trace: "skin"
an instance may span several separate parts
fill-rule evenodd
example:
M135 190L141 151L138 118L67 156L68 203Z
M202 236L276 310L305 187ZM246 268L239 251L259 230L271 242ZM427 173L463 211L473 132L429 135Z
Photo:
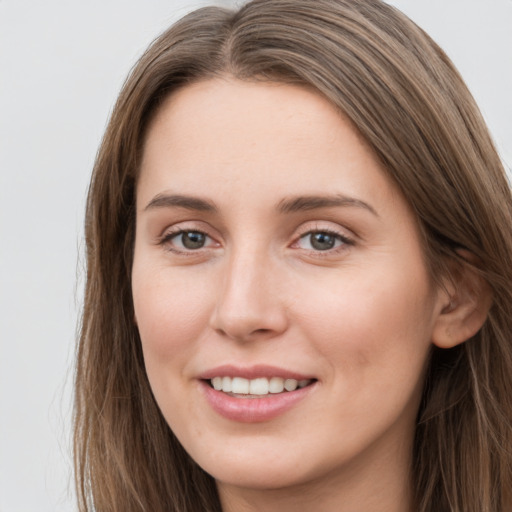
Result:
M148 131L137 192L137 219L133 274L133 298L149 381L164 417L191 457L216 479L225 511L407 511L413 509L409 479L414 427L428 355L437 331L445 330L450 299L446 288L436 289L427 272L415 216L368 146L346 119L322 96L298 86L242 82L227 78L200 82L177 91L162 105ZM292 409L267 422L241 423L222 417L207 404L198 382L199 374L220 364L268 364L314 376L318 380L310 393ZM282 212L278 207L291 198L311 195L350 198L348 203ZM215 206L214 212L154 200L171 193L199 198ZM180 230L206 233L205 246L193 250L183 247ZM316 250L308 233L334 232L335 248Z

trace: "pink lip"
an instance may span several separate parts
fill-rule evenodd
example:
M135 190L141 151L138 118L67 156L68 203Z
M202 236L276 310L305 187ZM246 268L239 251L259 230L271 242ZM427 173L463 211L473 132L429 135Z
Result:
M228 365L224 365L202 373L199 381L200 389L209 404L215 412L229 420L244 423L253 423L269 421L281 415L295 406L316 388L316 381L306 387L296 389L295 391L264 395L257 398L241 398L232 396L212 388L207 381L218 376L240 377L251 379L262 377L280 377L286 379L306 380L315 378L309 376L275 367L260 365L243 368Z

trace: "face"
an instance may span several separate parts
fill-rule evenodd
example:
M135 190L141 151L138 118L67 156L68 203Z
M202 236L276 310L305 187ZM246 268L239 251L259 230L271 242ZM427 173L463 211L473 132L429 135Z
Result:
M148 131L137 194L137 219L133 277L133 298L149 382L165 419L190 455L221 484L253 488L281 488L345 475L361 467L391 467L410 450L432 330L441 309L439 296L427 273L415 219L409 207L354 128L320 95L298 86L241 82L217 79L188 86L172 95L162 106Z

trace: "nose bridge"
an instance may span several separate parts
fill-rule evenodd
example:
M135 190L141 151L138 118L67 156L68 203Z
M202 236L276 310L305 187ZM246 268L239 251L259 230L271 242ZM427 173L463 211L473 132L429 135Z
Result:
M224 263L222 283L218 293L215 311L213 315L213 327L224 335L234 339L243 340L260 336L272 337L283 331L286 327L286 316L276 284L276 272L275 263L266 247L254 240L233 249Z

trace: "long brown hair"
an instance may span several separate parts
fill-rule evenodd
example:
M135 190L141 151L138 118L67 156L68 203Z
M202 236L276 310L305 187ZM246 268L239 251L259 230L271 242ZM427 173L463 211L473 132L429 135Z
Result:
M235 11L211 7L188 14L153 43L133 69L120 94L98 154L89 191L86 215L87 272L84 309L77 357L74 438L76 481L81 511L220 512L214 480L193 462L169 429L154 400L146 375L138 332L134 322L130 277L133 255L135 190L145 130L160 103L177 88L219 75L229 75L242 80L260 80L302 84L323 94L349 118L374 150L415 211L425 240L425 253L434 278L455 265L467 265L456 250L461 247L473 254L479 271L492 291L493 303L483 328L470 340L450 350L433 349L417 423L412 474L417 511L500 512L512 509L512 199L507 178L480 114L468 90L446 55L421 29L395 9L378 0L255 0Z

